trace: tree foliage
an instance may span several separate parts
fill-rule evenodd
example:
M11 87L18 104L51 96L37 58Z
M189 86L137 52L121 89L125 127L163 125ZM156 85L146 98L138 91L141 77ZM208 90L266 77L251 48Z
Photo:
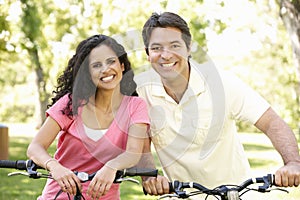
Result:
M244 15L240 16L235 12L239 11L237 7L232 13L225 10L229 7L233 7L237 4L227 0L204 1L200 0L181 0L163 1L159 0L143 1L106 0L102 1L90 0L47 0L43 1L35 0L16 0L0 5L0 61L1 65L0 72L0 94L3 98L0 104L0 120L22 121L26 119L37 121L43 114L49 99L56 83L56 79L66 66L68 61L73 55L78 42L91 35L101 33L113 36L126 47L136 74L149 67L144 50L140 33L144 22L154 11L172 11L178 13L189 23L194 41L202 51L197 51L195 57L202 59L202 55L210 51L211 35L222 36L231 31L235 33L249 33L245 37L246 41L258 32L261 27L268 27L275 24L277 28L277 38L285 38L274 41L265 35L261 38L261 48L256 50L245 56L233 56L225 62L221 62L221 67L229 68L235 71L252 86L257 89L273 104L277 106L283 116L295 127L299 118L294 113L292 108L297 107L296 97L299 98L299 94L295 94L295 82L300 81L293 67L290 46L283 40L287 39L285 31L279 21L278 12L278 7L270 8L267 0L259 1L241 0L242 3L250 3L257 12L252 16L256 21L248 22ZM228 45L225 39L218 43L218 48L234 49L233 44ZM21 106L30 110L25 113ZM37 109L41 115L37 115Z

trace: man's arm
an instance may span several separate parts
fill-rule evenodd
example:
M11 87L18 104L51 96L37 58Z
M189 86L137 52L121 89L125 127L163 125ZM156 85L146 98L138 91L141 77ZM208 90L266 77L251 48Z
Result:
M267 135L271 141L275 149L278 151L282 158L285 165L277 171L275 175L275 183L279 186L286 186L284 187L290 186L290 187L299 185L300 177L300 160L298 144L294 134L290 127L286 123L283 119L280 118L272 108L269 108L255 124L255 126Z
M142 182L144 190L150 195L160 195L169 193L169 182L167 178L163 176L159 175L156 177L142 177ZM156 168L154 158L151 151L151 142L150 138L146 138L144 143L144 147L142 156L138 164L137 163L137 167L142 168Z

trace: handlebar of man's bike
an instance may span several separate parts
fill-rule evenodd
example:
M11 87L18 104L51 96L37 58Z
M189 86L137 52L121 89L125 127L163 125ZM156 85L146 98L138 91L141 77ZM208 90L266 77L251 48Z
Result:
M38 169L44 169L43 167L39 166L36 164L31 160L0 160L0 168L8 168L27 171L25 172L18 172L20 171L9 173L8 176L20 175L24 175L34 179L45 178L52 178L50 173L45 174L38 171ZM117 170L116 175L114 181L114 183L120 183L124 181L130 181L139 184L139 181L135 179L131 178L127 178L125 177L142 176L147 176L156 177L158 173L158 169L138 168L127 168L129 169ZM89 181L93 179L93 178L96 174L96 172L89 174L85 172L80 172L74 171L74 172L79 179L83 182ZM77 190L77 194L74 196L74 200L79 200L82 198L84 198L80 192L78 188ZM63 191L59 191L55 198L55 200L58 195Z
M267 174L266 176L251 178L245 181L239 185L221 185L215 188L211 189L207 188L199 183L193 182L181 182L177 180L173 181L174 182L169 182L169 194L162 195L157 199L161 199L175 197L181 199L186 199L192 196L203 194L206 195L206 200L210 196L214 196L215 199L224 200L241 200L241 196L246 193L250 191L254 191L258 192L263 193L269 192L273 190L278 190L283 191L288 193L288 191L284 189L276 187L272 188L271 187L275 186L275 176L272 174ZM261 183L257 188L253 188L247 187L256 184L258 184ZM186 192L187 188L195 189L192 191ZM144 189L144 193L147 194L145 190Z

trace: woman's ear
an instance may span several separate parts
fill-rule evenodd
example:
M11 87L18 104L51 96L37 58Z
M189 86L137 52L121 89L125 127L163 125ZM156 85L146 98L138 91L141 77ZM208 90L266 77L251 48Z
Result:
M191 42L188 47L188 51L189 55L191 55L191 51L192 45Z
M147 54L147 61L151 62L150 61L150 58Z
M124 71L125 70L124 63L122 63L121 66L122 71Z

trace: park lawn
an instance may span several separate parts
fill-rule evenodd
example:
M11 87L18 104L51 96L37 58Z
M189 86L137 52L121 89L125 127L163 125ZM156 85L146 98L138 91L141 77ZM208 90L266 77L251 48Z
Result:
M244 133L240 135L252 168L255 176L260 176L265 175L268 173L274 173L281 165L281 161L279 155L274 151L266 137L262 134L251 133L251 134ZM46 180L44 179L30 179L24 176L17 176L7 177L7 174L16 170L8 169L0 169L0 200L34 200L41 192ZM24 136L11 136L9 143L9 160L26 159L26 149L32 137ZM139 185L129 182L121 183L121 200L153 200L158 198L151 196L146 196L143 194L141 185ZM252 199L270 199L274 200L285 199L293 200L300 199L300 188L289 188L289 194L276 191L268 194L263 194L264 196L256 198L249 198ZM55 143L50 148L50 152L53 154L55 150ZM136 178L140 181L139 177ZM253 193L248 194L252 195Z

